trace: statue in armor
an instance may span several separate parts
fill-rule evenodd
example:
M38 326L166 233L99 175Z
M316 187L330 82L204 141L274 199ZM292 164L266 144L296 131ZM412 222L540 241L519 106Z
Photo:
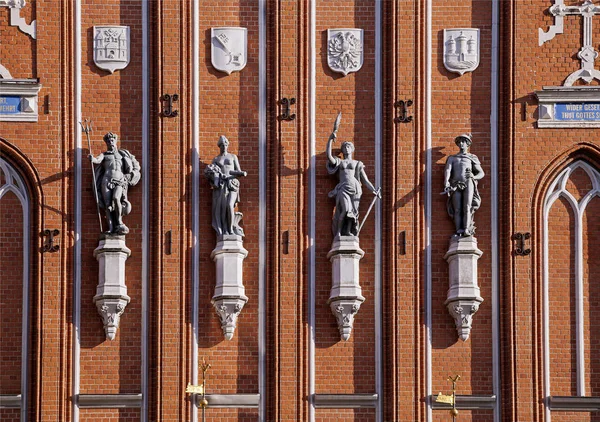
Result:
M477 156L468 152L468 150L472 143L472 138L471 134L463 134L455 138L455 144L459 147L460 152L449 157L446 162L444 174L444 194L448 194L447 207L448 213L455 223L455 236L470 236L474 234L475 228L473 216L476 210L480 207L481 201L477 186L479 180L484 177L484 172Z

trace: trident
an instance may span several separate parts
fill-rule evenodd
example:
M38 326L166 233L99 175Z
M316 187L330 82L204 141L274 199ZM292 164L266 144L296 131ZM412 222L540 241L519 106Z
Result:
M91 162L91 166L93 178L93 188L97 207L97 211L99 220L100 228L100 232L103 232L103 227L102 222L99 205L99 201L96 183L96 178L95 173L94 164L95 163ZM88 142L88 147L90 155L93 155L91 149L91 143L89 134L92 130L92 122L86 118L84 121L80 123L82 130L86 134Z

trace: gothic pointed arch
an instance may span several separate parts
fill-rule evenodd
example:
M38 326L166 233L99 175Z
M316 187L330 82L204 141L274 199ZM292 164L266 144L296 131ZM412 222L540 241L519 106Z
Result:
M535 312L541 316L539 330L542 334L539 345L541 359L539 363L543 381L543 400L548 409L556 408L555 397L567 398L567 403L600 395L600 384L594 380L600 376L600 366L596 363L593 352L600 344L600 286L592 281L600 277L600 262L595 257L600 247L600 148L590 143L579 143L563 153L550 163L540 177L534 196L536 213L534 217L535 267L534 281L538 294Z
M2 334L0 345L0 392L3 400L0 409L0 419L25 421L35 419L38 397L36 383L34 374L38 372L39 359L36 358L39 342L39 313L37 305L41 287L39 279L40 258L39 249L40 208L41 200L39 177L31 163L23 153L4 139L0 138L0 275L0 327Z

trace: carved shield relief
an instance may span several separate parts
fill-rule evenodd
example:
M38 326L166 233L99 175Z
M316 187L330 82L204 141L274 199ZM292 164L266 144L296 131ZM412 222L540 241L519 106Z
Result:
M235 71L241 71L245 66L247 62L247 29L240 27L222 27L220 28L211 28L211 62L215 69L230 74Z
M462 75L466 72L471 72L477 68L479 64L480 50L480 34L479 29L471 28L460 28L456 29L444 29L444 49L443 62L447 70Z
M364 32L362 29L348 28L328 29L328 43L327 47L328 61L328 66L335 72L341 73L345 76L349 73L359 71L363 64L363 36Z
M94 63L100 68L108 71L112 73L116 70L124 69L130 63L130 28L127 26L94 26Z

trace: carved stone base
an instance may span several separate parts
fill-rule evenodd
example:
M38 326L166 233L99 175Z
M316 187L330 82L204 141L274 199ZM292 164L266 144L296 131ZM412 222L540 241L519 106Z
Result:
M335 238L331 249L328 256L332 264L332 287L328 303L337 321L341 339L347 341L350 337L353 327L354 318L365 299L362 295L362 291L359 281L359 262L364 255L364 251L360 248L358 238L353 236L341 236Z
M477 239L471 235L467 237L453 237L450 242L450 247L444 258L446 259L449 265L449 273L450 285L447 296L446 305L450 314L454 319L458 334L462 341L466 341L469 337L472 325L473 316L479 308L479 306L484 300L480 295L480 291L477 280L477 262L482 253L477 246Z
M232 340L237 324L237 319L248 299L244 296L244 298L227 298L223 297L216 299L213 296L212 303L219 317L223 334L226 340Z
M220 319L223 332L225 339L232 340L237 323L237 319L248 299L245 294L243 282L243 261L249 252L243 246L242 236L234 235L226 235L219 238L216 248L212 251L211 256L215 263L216 267L216 281L215 292L211 301Z
M115 338L121 316L130 300L125 282L125 263L132 251L125 246L125 236L103 234L100 238L99 246L95 249L94 254L99 263L99 283L93 300L103 321L105 331L107 339L112 340Z
M102 319L104 326L106 338L110 340L114 340L120 322L120 318L130 300L129 296L124 296L120 298L97 298L97 295L94 299L98 312Z

